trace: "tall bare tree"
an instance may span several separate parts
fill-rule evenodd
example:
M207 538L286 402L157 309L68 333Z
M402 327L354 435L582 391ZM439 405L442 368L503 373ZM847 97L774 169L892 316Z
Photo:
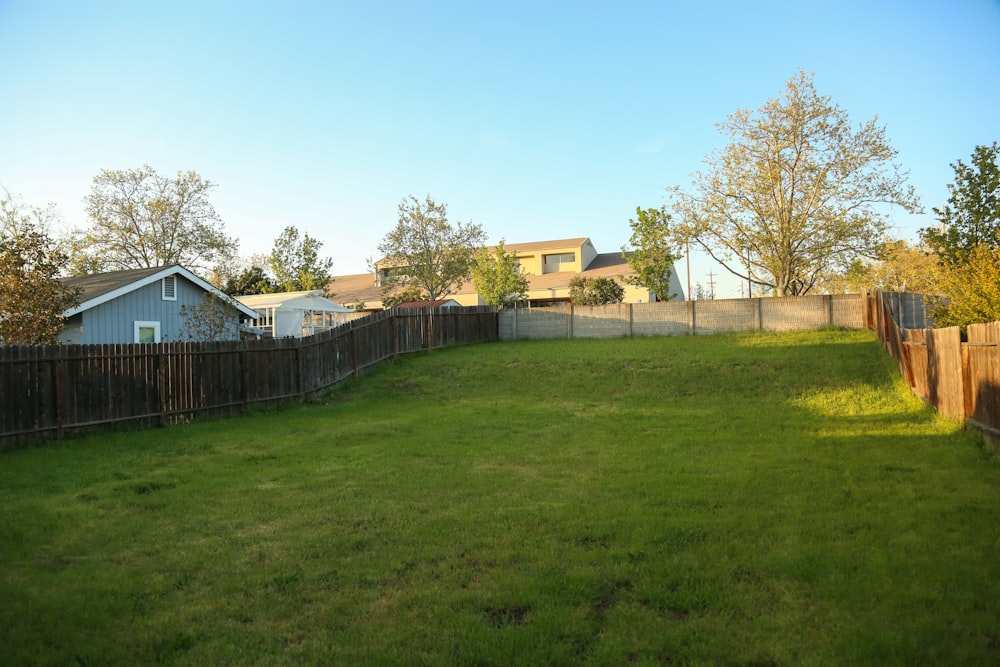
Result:
M179 172L174 179L160 175L146 164L141 169L123 170L102 170L93 180L91 194L84 199L91 227L77 233L73 261L75 266L88 272L150 267L180 264L205 276L212 266L234 256L238 245L237 241L225 234L222 223L208 196L214 184L193 171Z
M897 155L875 118L853 129L845 111L815 91L811 75L801 71L787 81L782 97L768 101L759 111L737 110L718 129L732 139L730 144L705 158L710 169L696 174L690 191L673 188L673 210L678 219L678 240L688 237L736 276L781 295L807 293L825 270L859 256L874 257L888 223L888 205L897 205L911 212L919 212L919 201L903 170L893 162Z

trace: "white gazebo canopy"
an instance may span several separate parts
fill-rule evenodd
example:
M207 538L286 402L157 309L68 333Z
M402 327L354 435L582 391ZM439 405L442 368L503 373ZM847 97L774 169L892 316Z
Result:
M307 336L347 323L347 314L355 311L339 305L324 297L322 290L306 291L277 293L241 296L237 298L242 304L255 310L259 317L252 323L274 337Z

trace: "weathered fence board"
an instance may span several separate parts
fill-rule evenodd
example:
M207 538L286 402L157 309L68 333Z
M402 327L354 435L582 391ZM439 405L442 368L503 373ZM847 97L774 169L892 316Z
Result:
M958 326L941 329L927 329L928 379L928 396L931 403L936 406L940 413L952 419L961 420L965 418L964 407L964 392L962 368L962 353L961 334Z
M967 330L968 342L962 343L959 327L936 329L905 329L900 336L896 322L900 317L892 309L905 301L898 298L886 299L877 291L866 299L866 325L875 331L899 364L901 372L915 393L925 399L943 415L959 421L970 420L977 428L1000 437L1000 322L968 325Z
M0 446L41 438L60 438L67 432L118 423L151 426L183 421L199 416L215 416L243 412L251 405L305 399L396 355L461 343L495 341L498 337L496 310L489 307L443 310L384 311L310 337L237 342L0 347Z

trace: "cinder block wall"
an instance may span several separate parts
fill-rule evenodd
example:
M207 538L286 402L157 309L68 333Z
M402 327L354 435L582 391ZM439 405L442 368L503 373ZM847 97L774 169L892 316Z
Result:
M608 338L630 336L701 334L732 332L808 330L831 326L859 329L863 327L863 297L857 294L795 297L663 302L593 306L560 305L556 307L507 309L500 312L500 336L502 340L559 338Z

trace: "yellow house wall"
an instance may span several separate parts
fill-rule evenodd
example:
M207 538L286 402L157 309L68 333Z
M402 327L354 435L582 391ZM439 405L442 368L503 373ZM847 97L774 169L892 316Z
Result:
M464 307L484 305L478 294L479 293L471 293L453 294L448 296Z
M623 303L648 303L654 301L647 289L623 283L624 291ZM567 287L561 289L537 289L528 291L528 298L532 300L569 299L570 291ZM452 294L448 296L463 306L477 306L486 304L474 291L460 294Z
M516 251L516 256L523 272L538 275L555 271L554 267L547 268L544 261L546 256L573 253L575 262L564 264L559 264L558 271L566 271L583 272L598 254L591 241L587 241L581 245L557 246L531 251Z

